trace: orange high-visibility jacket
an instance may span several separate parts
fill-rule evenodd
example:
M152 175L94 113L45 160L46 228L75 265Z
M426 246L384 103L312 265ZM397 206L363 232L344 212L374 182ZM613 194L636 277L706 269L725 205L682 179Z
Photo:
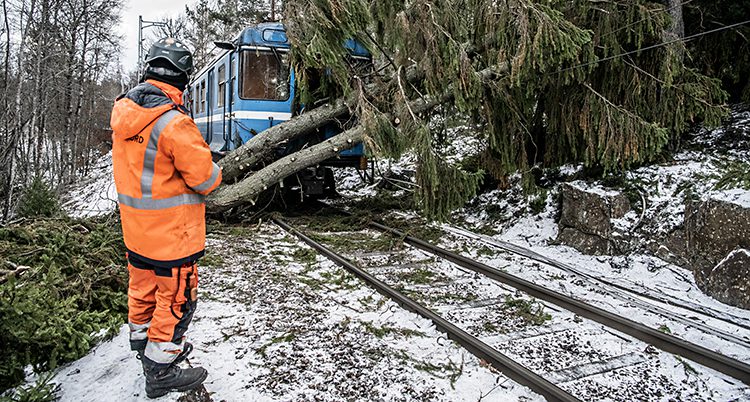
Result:
M144 265L167 268L194 262L203 255L205 244L205 209L204 198L221 183L221 172L219 166L213 163L210 150L192 119L182 112L182 92L170 85L152 80L147 80L119 98L115 103L111 117L114 175L120 209L124 241L128 251L128 258L134 266Z

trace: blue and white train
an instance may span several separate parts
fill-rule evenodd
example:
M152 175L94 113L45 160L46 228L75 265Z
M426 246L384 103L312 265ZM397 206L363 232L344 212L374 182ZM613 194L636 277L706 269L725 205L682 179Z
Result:
M290 44L282 23L262 23L247 28L231 43L216 43L223 49L222 53L194 76L186 92L187 104L197 125L215 156L219 157L243 144L260 132L288 120L301 111L296 98L295 73L289 63ZM324 166L353 166L361 169L366 166L363 145L359 144L354 148L341 152L338 158L334 158L315 169L308 169L299 176L297 182L303 183L303 191L308 194L315 195L332 186L332 173ZM277 151L278 157L294 151L295 144L313 144L342 131L336 125L330 125ZM348 41L345 46L354 58L370 60L370 54L354 41Z

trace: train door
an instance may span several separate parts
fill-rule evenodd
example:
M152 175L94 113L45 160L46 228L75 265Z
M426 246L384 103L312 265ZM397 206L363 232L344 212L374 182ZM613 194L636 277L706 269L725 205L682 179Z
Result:
M234 76L233 72L234 68L233 64L234 62L234 54L231 52L227 58L227 62L226 64L228 69L226 82L226 102L225 115L224 119L226 123L224 133L225 137L226 149L230 150L234 148L232 145L233 140L232 135L232 126L233 121L232 117L234 101Z
M228 102L227 123L228 121L226 136L227 134L227 149L231 150L239 147L242 143L237 130L235 119L235 105L237 93L237 74L238 70L237 59L237 53L233 52L230 53L228 65L229 66L228 91Z
M215 103L213 94L214 82L214 73L213 69L210 69L207 76L206 89L204 93L205 99L206 109L207 131L209 137L213 142L213 123L212 119L213 111L213 107Z
M225 61L221 61L216 67L216 115L221 117L220 122L217 122L217 131L223 140L221 151L227 151L226 143L226 123L227 119L226 112L226 66Z

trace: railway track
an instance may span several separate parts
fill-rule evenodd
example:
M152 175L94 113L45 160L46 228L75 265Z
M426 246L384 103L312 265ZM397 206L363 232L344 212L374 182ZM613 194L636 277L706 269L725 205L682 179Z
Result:
M386 296L394 300L407 309L430 319L452 339L518 383L525 385L549 400L572 400L597 398L596 394L586 391L588 379L626 371L653 369L654 359L646 356L658 354L653 347L679 356L730 376L746 384L750 384L750 366L744 363L556 292L457 254L378 223L371 223L371 228L394 237L405 243L441 260L449 261L460 271L489 279L500 294L495 299L473 300L468 296L446 306L427 307L430 301L429 293L443 286L450 295L462 294L462 286L472 287L448 276L421 286L405 286L399 283L399 275L409 270L420 270L422 263L386 265L365 270L362 265L371 265L378 259L388 262L394 258L386 253L361 253L355 258L348 258L337 253L283 220L275 218L276 223ZM477 334L476 325L471 328L473 322L486 326L496 325L490 320L482 320L489 310L507 302L509 296L518 291L544 301L547 309L567 312L569 320L563 325L557 325L546 328L528 328L506 334ZM596 358L580 362L579 350L565 352L565 345L575 350L579 341L585 343L621 344L622 353L612 355L591 352ZM535 356L529 351L513 351L517 344L536 344L534 342L563 344L563 352L546 351ZM604 327L581 326L579 316L597 322ZM644 351L641 344L621 334L626 334L649 345ZM750 396L746 386L738 385L746 395ZM513 357L499 351L511 350ZM550 364L550 360L559 360L559 364ZM520 360L518 354L527 355Z
M742 338L726 332L693 320L688 320L665 308L637 299L642 298L703 315L732 325L743 329L750 330L750 320L745 318L719 311L685 300L669 297L662 292L645 288L632 283L623 283L623 281L607 280L590 274L570 265L546 257L529 249L511 243L498 240L462 229L450 226L445 226L448 231L457 235L478 241L491 246L562 270L578 277L600 288L606 289L612 296L626 302L635 304L641 308L700 329L728 341L750 348L750 339Z

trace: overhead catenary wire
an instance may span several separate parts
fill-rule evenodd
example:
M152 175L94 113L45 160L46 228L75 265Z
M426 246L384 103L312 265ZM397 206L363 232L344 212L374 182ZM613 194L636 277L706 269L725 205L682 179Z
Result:
M739 27L750 24L750 20L746 20L744 21L703 32L698 33L688 36L656 44L626 52L610 56L600 59L559 70L552 74L559 74L576 69L593 65L638 53L663 47L676 43L689 41L704 36Z
M630 23L608 32L601 35L601 37L609 36L610 35L621 31L628 28L639 24L648 20L648 18L642 18L638 20ZM687 0L682 2L681 2L670 7L669 8L649 10L649 12L658 11L668 12L687 4L692 2L694 0Z

